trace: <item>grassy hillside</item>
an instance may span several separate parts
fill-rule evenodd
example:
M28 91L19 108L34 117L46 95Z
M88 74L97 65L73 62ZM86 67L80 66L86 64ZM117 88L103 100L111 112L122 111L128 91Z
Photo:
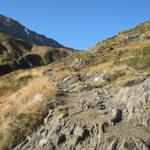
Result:
M92 48L86 51L78 52L71 54L67 57L57 60L50 65L27 70L22 70L16 71L4 76L0 77L0 109L1 115L0 120L1 124L0 141L0 149L7 149L12 146L15 146L34 130L38 126L42 123L43 119L46 114L46 106L51 100L55 99L57 93L58 87L58 83L66 78L70 76L77 76L83 82L76 82L71 85L71 89L76 92L79 92L93 89L101 87L105 87L114 91L117 91L120 87L124 87L130 85L139 84L145 77L150 75L150 22L145 23L140 25L133 29L126 31L122 32L115 36L104 41L98 43ZM38 47L34 47L26 46L28 53L34 53L40 55L44 63L47 63L47 48L49 53L53 53L54 60L58 55L55 56L56 52L60 54L60 56L67 54L57 49L53 50L49 48ZM25 55L24 47L22 51L14 54L17 58L17 55ZM6 59L1 57L0 62L4 61L7 62ZM11 52L11 57L13 54Z

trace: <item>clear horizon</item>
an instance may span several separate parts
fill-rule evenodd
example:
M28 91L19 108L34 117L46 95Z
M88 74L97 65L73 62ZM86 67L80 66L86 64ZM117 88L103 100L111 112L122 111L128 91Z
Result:
M150 0L129 0L123 1L117 0L107 1L109 0L104 1L98 0L65 0L61 1L55 0L44 0L43 2L39 0L21 0L15 0L11 1L7 0L1 2L0 9L0 14L10 17L16 20L31 30L44 35L57 41L65 46L71 47L77 49L87 49L91 47L100 41L110 37L124 30L129 29L143 22L150 20L150 10L149 12Z

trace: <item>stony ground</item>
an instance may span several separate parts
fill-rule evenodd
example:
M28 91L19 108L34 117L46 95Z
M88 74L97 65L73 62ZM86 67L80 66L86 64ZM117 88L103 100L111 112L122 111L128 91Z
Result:
M66 78L58 84L59 89L57 93L56 99L49 103L47 106L49 113L44 120L44 122L32 135L28 136L26 140L16 147L14 150L54 150L52 149L61 150L100 150L149 150L150 148L150 77L146 76L140 83L128 85L128 86L120 88L117 92L114 92L109 89L105 88L97 88L86 91L79 92L73 89L71 85L75 82L86 82L77 77L72 77Z

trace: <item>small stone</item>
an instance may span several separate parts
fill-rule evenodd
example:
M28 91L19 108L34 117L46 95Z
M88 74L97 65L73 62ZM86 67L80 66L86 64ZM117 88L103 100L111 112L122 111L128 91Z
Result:
M74 129L74 135L78 137L78 136L82 136L84 131L83 128L82 128L78 126Z
M39 93L35 95L33 99L34 102L37 102L42 101L43 97L43 94L41 93Z
M96 82L100 80L100 77L95 77L94 80Z
M67 77L63 79L63 82L65 82L71 78L69 77Z
M43 146L46 145L47 141L47 139L41 139L39 143L42 147Z
M47 124L48 123L48 119L47 116L44 120L44 124Z

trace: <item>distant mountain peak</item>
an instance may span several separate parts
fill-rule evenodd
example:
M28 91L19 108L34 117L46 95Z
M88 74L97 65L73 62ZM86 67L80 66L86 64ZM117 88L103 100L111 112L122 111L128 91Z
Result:
M23 25L13 19L9 17L3 16L5 15L0 15L0 32L3 33L7 34L13 37L21 39L30 44L40 45L52 47L58 48L62 48L65 47L56 41L50 38L48 38L45 36L37 33L28 29Z

